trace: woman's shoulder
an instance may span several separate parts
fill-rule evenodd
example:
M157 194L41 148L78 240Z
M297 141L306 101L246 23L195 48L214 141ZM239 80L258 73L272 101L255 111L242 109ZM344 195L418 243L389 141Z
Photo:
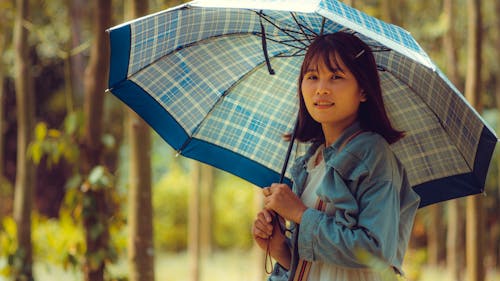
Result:
M339 171L345 175L358 176L361 174L370 174L374 173L381 174L390 174L397 161L387 141L380 135L376 133L367 131L360 134L350 141L332 160L330 164Z
M370 155L374 155L387 156L388 152L390 152L389 155L392 154L389 143L379 134L374 132L368 131L364 131L349 142L345 147L345 152L356 155L363 159Z

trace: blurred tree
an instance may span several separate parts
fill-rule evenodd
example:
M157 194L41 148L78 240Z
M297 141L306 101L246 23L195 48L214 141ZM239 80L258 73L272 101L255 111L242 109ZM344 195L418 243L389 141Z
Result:
M83 25L84 23L84 19L87 18L87 1L83 0L73 0L68 2L69 8L68 14L70 26L70 34L69 49L73 50L70 57L70 80L72 85L70 94L75 98L77 104L81 104L83 100L83 92L84 86L81 78L81 74L84 73L85 63L85 58L83 54L80 50L82 50L82 46L86 46L84 39L85 34Z
M4 99L4 93L5 93L4 89L5 73L4 68L5 70L5 64L2 56L0 56L0 184L3 184L4 170L4 154L3 150L4 144L4 110L5 106ZM8 35L6 26L8 21L4 19L5 17L2 12L0 12L2 16L0 18L0 54L4 54L6 48L7 36ZM2 11L6 11L3 8ZM1 212L0 217L1 219Z
M107 215L109 210L106 193L106 188L110 188L108 184L99 185L95 183L102 181L101 176L106 174L101 167L103 150L102 138L104 91L106 84L104 77L106 77L109 51L105 29L111 26L111 0L94 0L90 2L92 6L92 30L94 38L92 43L89 63L85 71L84 82L85 92L84 111L84 134L81 146L82 157L81 162L81 173L86 179L82 187L83 195L83 223L85 230L86 251L84 265L84 281L104 281L104 274L105 262L108 257L109 231L108 219ZM97 178L91 179L91 171L100 171L95 174Z
M343 2L348 5L352 7L356 7L356 0L344 0Z
M381 19L384 21L397 25L401 25L401 23L398 18L397 15L400 11L399 6L400 1L398 0L381 0L380 3L380 7Z
M467 31L468 35L467 54L468 52L466 83L465 95L467 99L478 112L482 112L481 95L481 75L482 29L481 0L467 0L468 20L468 27ZM485 279L484 258L485 257L483 232L485 233L483 200L482 196L469 196L467 199L466 222L466 253L467 281L482 281Z
M463 279L462 271L465 266L464 258L465 254L464 249L465 240L463 203L462 199L451 200L446 203L447 209L447 218L448 222L446 242L446 259L447 269L451 280L459 281ZM445 68L452 83L458 87L460 78L458 72L458 61L454 19L456 18L455 5L455 0L444 0L443 7L443 14L445 18L446 26L446 31L443 36L443 43L446 60Z
M14 217L17 227L17 237L18 247L11 265L14 271L14 280L33 280L32 262L33 264L31 233L31 214L33 203L34 181L34 167L27 155L28 145L32 141L34 125L34 94L32 76L30 71L31 67L28 52L29 48L28 41L28 31L25 23L29 21L29 0L16 0L16 13L14 31L15 61L15 87L17 103L18 137L17 144L17 163L14 200Z
M205 164L192 160L192 168L191 172L192 180L192 186L189 194L188 215L188 249L190 257L190 268L191 270L190 281L196 281L200 280L200 275L202 265L202 261L206 259L211 252L212 234L212 219L213 215L212 208L212 195L214 188L214 168Z
M154 252L152 216L152 182L151 155L151 132L149 127L144 120L128 108L128 117L127 122L130 151L130 157L129 161L130 169L129 178L128 223L129 232L128 243L128 258L130 278L131 281L146 281L155 279L154 272ZM129 1L130 7L126 13L130 19L137 18L146 15L148 11L148 1L138 0Z
M4 151L5 143L6 120L5 115L6 102L5 93L6 93L5 84L7 74L6 71L7 65L5 61L4 55L8 47L8 42L10 42L11 31L12 27L10 26L12 22L8 11L12 11L11 2L4 1L6 2L0 2L0 199L0 205L7 205L7 204L2 197L6 185L5 170L5 155ZM0 207L0 222L4 214L2 209Z
M494 262L492 264L494 268L500 268L500 219L498 215L500 212L500 177L497 176L500 174L500 166L497 161L497 175L496 191L494 195L496 194L496 198L494 206L493 217L491 220L494 221L492 229L494 246L492 247L493 253L492 253ZM497 31L496 33L495 47L494 48L496 51L496 62L497 66L500 66L500 34L498 31L500 31L500 17L497 15L500 15L500 1L494 1L495 5L495 21L493 29ZM500 108L500 68L497 68L496 75L492 75L496 78L496 86L495 91L496 105L497 113ZM497 121L496 131L500 133L500 122ZM498 155L497 158L498 161Z
M189 281L198 281L200 278L201 259L200 254L200 224L201 220L200 209L200 199L201 189L200 187L202 178L201 174L202 168L202 164L197 161L192 161L192 168L191 172L192 182L191 192L189 193L188 214L188 251L190 258L189 266L190 272Z
M445 226L443 220L443 204L434 204L425 208L429 213L429 220L427 228L427 234L428 238L427 242L428 256L428 264L432 266L439 266L441 262L443 262L445 258L445 249L446 244L443 243L446 232L445 231Z
M200 183L200 250L200 254L204 259L209 257L212 253L212 229L214 212L213 211L213 193L215 186L214 182L215 172L215 168L208 165L202 164L201 171L201 175L202 179Z

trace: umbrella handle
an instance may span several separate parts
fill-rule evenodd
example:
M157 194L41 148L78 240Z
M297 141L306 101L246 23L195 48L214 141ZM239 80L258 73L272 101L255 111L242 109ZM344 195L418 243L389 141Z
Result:
M294 126L294 128L290 138L290 142L287 151L281 173L279 183L283 183L286 171L289 161L291 153L295 139L296 132L298 127L298 117ZM272 273L273 268L273 264L271 259L270 250L270 241L268 241L266 249L265 266L265 270L268 274ZM287 231L286 226L282 225L280 221L280 217L277 213L273 212L272 218L272 222L275 228L277 225L283 234ZM268 238L272 240L272 237ZM270 268L267 266L270 265Z
M298 126L298 117L295 123L294 128L289 141L290 141L285 158L285 159L280 175L279 183L283 183L287 167L288 167L288 165L291 153L295 139Z

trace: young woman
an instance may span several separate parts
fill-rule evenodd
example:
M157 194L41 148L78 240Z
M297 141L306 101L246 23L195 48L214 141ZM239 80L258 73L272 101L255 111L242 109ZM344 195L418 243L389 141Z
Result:
M405 135L392 127L384 107L376 63L370 48L356 36L348 33L338 32L320 36L309 46L302 65L299 80L299 121L296 135L297 141L313 143L308 152L296 160L292 169L293 189L284 184L273 184L263 190L265 207L257 216L252 229L254 239L263 250L267 250L277 262L269 280L292 280L290 268L295 268L295 280L321 281L326 280L388 280L401 273L401 267L419 201L418 195L409 186L404 169L388 146ZM272 221L274 212L292 223L293 239L288 239ZM382 272L372 262L386 264L389 270Z

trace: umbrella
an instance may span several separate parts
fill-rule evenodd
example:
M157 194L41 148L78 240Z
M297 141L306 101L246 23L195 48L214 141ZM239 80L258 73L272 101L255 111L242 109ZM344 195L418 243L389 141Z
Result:
M406 137L391 147L406 169L411 185L421 197L421 206L459 197L483 192L487 171L497 139L496 135L433 62L412 36L402 28L386 23L335 0L298 1L292 0L212 1L192 2L137 19L109 29L111 49L109 90L141 116L169 144L181 154L227 171L262 187L278 181L283 169L285 182L290 183L286 162L289 143L282 138L282 134L293 131L298 104L296 83L302 59L308 45L318 34L344 31L353 33L366 42L374 51L380 74L384 98L389 116L396 128L406 131ZM296 144L289 149L292 160L304 150Z

